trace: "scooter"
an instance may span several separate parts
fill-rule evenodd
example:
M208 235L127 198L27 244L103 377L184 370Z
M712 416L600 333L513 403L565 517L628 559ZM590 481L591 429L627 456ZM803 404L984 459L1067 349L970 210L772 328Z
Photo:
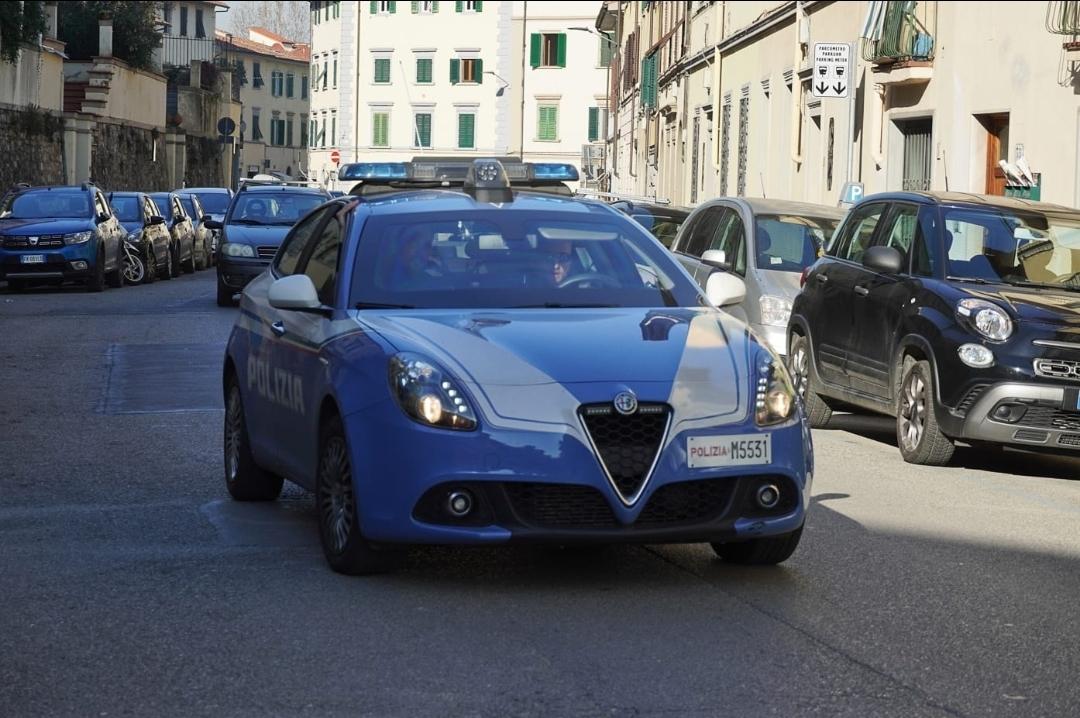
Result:
M123 244L124 257L123 260L123 277L126 284L140 284L144 282L148 271L145 259L143 257L139 247L126 239Z

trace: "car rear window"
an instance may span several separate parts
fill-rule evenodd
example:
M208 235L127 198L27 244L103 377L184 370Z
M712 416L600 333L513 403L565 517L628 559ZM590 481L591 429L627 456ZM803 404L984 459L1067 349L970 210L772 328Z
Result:
M275 192L248 192L239 194L231 211L229 222L235 224L282 226L291 226L313 209L326 202L325 196L308 193Z

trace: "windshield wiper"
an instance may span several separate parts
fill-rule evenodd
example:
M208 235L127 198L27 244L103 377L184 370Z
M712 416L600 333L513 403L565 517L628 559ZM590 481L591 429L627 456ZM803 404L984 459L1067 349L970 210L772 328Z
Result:
M358 302L355 306L356 309L412 309L417 308L413 305L388 303L366 302Z
M245 225L264 226L266 225L266 223L259 221L251 219L245 218L239 219L234 219L229 222L231 224Z
M967 277L947 276L946 279L952 281L957 281L980 284L992 284L1003 283L1003 280L995 281L991 281L983 278L971 277Z
M545 303L518 305L511 307L515 309L526 308L616 308L620 305L615 304L599 303L571 303L549 302L543 302Z
M1080 287L1062 284L1025 281L1007 281L1004 283L1014 286L1034 288L1044 288L1048 289L1070 291L1075 292L1080 291Z

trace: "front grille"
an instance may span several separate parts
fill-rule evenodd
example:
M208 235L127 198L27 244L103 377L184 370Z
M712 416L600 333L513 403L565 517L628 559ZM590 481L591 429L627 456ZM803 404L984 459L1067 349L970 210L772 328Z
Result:
M1073 446L1080 446L1080 435L1070 434L1066 434L1059 437L1058 442L1060 445Z
M1043 443L1048 439L1049 435L1048 432L1022 429L1015 432L1014 439L1018 441L1026 441L1030 442Z
M1037 375L1048 378L1063 379L1080 380L1080 361L1041 358L1034 361L1034 370Z
M701 522L717 517L723 513L731 499L736 482L733 478L689 481L670 484L658 488L640 515L635 525L651 527Z
M1018 422L1026 426L1064 431L1080 432L1080 413L1067 412L1054 407L1044 406L1029 406L1025 412L1023 418Z
M609 504L596 488L578 485L509 482L504 485L512 508L524 524L537 528L610 528L618 526Z
M37 244L31 244L29 236L3 236L2 241L4 249L25 249L52 248L64 246L63 235L43 235L37 237Z
M582 420L607 474L625 501L629 500L637 494L647 480L665 435L670 415L670 407L663 404L641 404L635 413L628 415L618 414L610 404L582 406L580 413Z
M965 416L989 385L985 384L977 384L968 391L957 405L956 410L961 416Z
M271 259L276 255L278 248L277 246L267 246L258 246L256 250L258 258Z

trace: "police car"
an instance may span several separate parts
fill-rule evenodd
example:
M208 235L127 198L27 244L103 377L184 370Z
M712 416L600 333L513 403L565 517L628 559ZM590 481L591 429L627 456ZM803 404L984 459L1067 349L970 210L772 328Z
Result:
M390 569L409 544L501 544L507 542L709 542L720 557L734 563L773 564L789 558L799 541L808 505L813 459L810 435L784 365L742 323L716 308L742 299L740 279L720 272L710 279L704 294L662 245L630 218L598 202L574 198L564 183L578 179L575 167L492 160L415 160L411 163L347 165L340 175L358 181L350 195L327 202L296 223L267 271L245 287L224 362L226 488L237 500L274 500L285 477L315 493L321 545L333 570L354 575Z

